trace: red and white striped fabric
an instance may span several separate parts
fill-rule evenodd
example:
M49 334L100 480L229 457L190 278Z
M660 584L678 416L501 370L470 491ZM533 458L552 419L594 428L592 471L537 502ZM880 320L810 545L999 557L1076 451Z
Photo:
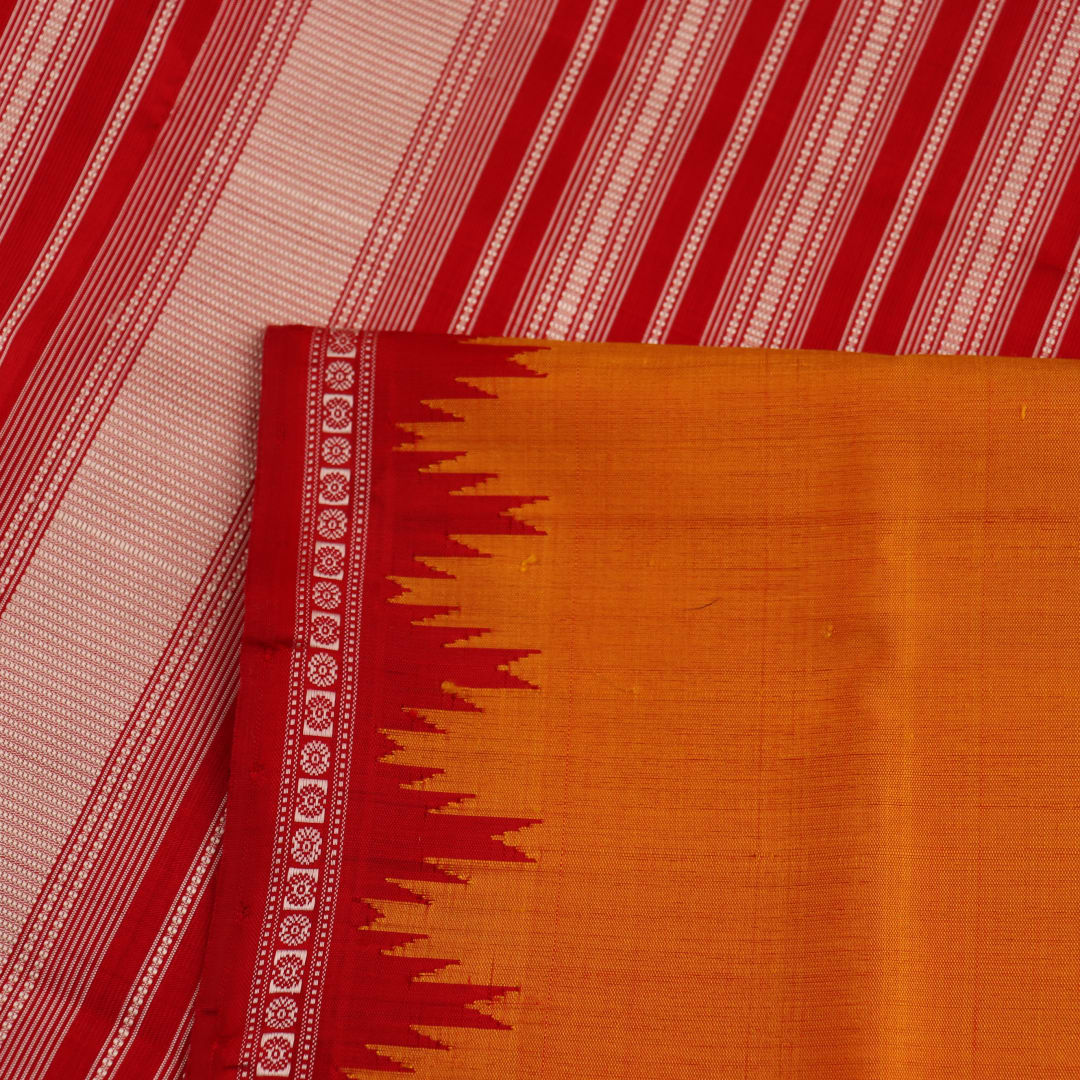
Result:
M287 322L560 338L1055 356L1080 354L1080 4L1075 0L117 0L19 0L0 9L0 798L0 1077L178 1077L184 1067L221 828L227 769L227 717L234 698L262 327Z

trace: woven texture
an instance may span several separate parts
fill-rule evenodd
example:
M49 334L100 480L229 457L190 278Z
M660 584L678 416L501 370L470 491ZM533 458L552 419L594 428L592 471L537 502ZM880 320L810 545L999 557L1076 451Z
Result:
M292 328L269 335L245 648L225 851L193 1059L194 1075L372 1076L405 1067L426 1078L1047 1076L1067 1073L1075 1052L1080 777L1072 673L1080 647L1075 417L1080 398L1076 366L1000 359L483 341L387 334L353 336Z
M236 700L264 329L271 324L698 345L1059 358L1079 355L1080 5L1071 0L14 0L0 5L0 805L0 1079L179 1077L188 1052L223 829L232 707Z

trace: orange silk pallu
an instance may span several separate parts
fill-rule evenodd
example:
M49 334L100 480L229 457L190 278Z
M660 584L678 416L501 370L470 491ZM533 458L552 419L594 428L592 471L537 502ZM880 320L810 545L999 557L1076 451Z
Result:
M192 1075L376 1074L405 1068L424 1078L1063 1076L1076 1065L1080 915L1076 672L1080 628L1079 368L1059 361L527 342L287 329L268 333L243 673L222 869Z

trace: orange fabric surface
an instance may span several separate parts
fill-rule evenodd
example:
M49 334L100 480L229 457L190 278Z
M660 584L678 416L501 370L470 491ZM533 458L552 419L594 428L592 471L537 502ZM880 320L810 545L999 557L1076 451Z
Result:
M432 979L519 987L490 1009L507 1030L428 1029L448 1050L386 1048L385 1054L426 1078L975 1077L1065 1075L1080 1052L1080 913L1076 665L1080 640L1079 366L1055 361L554 344L519 358L542 377L474 380L494 397L435 402L462 421L413 425L422 451L468 451L439 469L497 474L477 491L547 496L515 512L543 534L464 538L491 557L438 560L450 578L408 579L400 602L458 607L439 622L492 628L467 644L538 650L513 668L536 689L458 690L482 711L426 714L442 732L394 733L397 762L445 770L419 787L477 793L460 811L540 820L506 839L534 861L458 863L467 884L413 884L431 903L383 902L377 929L423 935L400 953L461 960Z

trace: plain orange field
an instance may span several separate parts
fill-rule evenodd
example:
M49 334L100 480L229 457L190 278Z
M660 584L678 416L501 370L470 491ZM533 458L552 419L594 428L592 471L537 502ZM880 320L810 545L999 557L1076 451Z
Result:
M536 862L456 865L469 884L424 887L431 905L382 904L381 928L428 935L408 950L462 961L438 977L521 987L493 1009L510 1031L431 1029L450 1049L385 1052L431 1080L567 1080L760 1077L1058 1077L1080 1069L1080 498L1080 366L1055 361L720 350L672 347L557 345L524 358L547 378L484 380L498 398L443 402L463 423L420 425L423 450L469 450L443 469L498 473L483 491L548 496L520 513L545 535L473 539L491 558L440 561L454 580L410 580L408 602L459 605L449 623L493 628L480 643L540 650L515 668L538 689L465 693L484 711L432 715L447 734L398 735L398 760L446 770L428 786L478 794L463 810L542 819L511 839Z

